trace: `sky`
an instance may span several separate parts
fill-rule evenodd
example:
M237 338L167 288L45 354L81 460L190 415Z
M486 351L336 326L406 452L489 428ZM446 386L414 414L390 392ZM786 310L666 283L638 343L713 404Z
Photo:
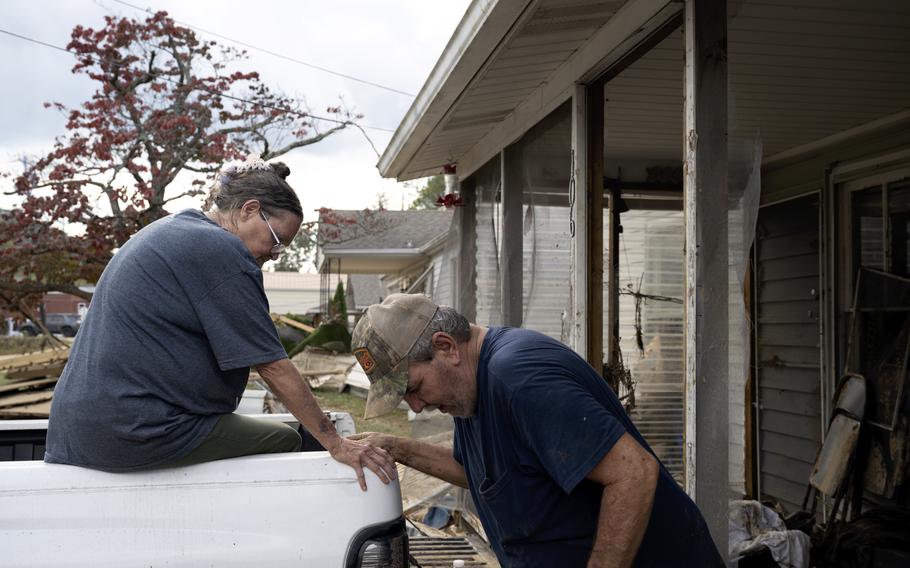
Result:
M467 8L470 0L260 0L256 2L231 0L129 0L134 6L166 11L179 23L202 29L296 59L412 94L418 93ZM0 33L0 171L21 172L20 155L38 156L51 149L55 136L64 133L65 118L59 112L42 107L46 100L74 107L87 100L96 88L90 79L70 73L75 60L72 55ZM317 208L354 209L376 206L380 192L386 195L387 208L397 209L408 205L422 182L401 183L381 178L376 167L378 157L359 131L349 128L316 144L294 150L280 158L292 169L288 180L302 199L306 219L312 219ZM413 98L333 75L248 48L247 69L258 71L265 85L290 95L304 97L315 115L339 103L340 96L348 108L365 115L360 124L384 129L365 129L380 155L410 106ZM73 26L102 27L106 14L143 19L144 12L112 0L3 0L0 4L0 29L59 46L67 45ZM197 30L200 36L227 44L231 42ZM0 196L0 206L14 206L9 197Z

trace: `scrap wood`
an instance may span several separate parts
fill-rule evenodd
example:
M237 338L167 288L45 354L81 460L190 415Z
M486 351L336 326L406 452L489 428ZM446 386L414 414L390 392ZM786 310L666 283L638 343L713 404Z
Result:
M313 377L325 375L345 375L349 368L322 369L300 369L298 366L298 370L301 376L306 377Z
M69 355L69 348L62 348L24 354L0 357L0 371L9 381L23 381L40 377L58 375L62 372Z
M451 485L444 481L413 470L403 473L399 467L399 479L401 484L403 513L407 515L422 507L428 502L441 496L451 489ZM410 494L406 498L405 490Z
M38 366L27 368L12 372L5 372L4 377L10 381L20 382L43 377L50 377L59 376L63 371L66 361L61 361L45 366Z
M18 369L68 360L69 348L66 348L52 349L48 350L16 355L8 355L0 357L0 371L14 371Z
M8 408L0 408L0 418L8 418L12 419L25 418L48 418L51 406L51 400L40 402L34 404L17 406Z
M435 499L451 489L452 485L444 481L403 465L399 464L398 471L404 512L407 514L419 508L427 502ZM437 445L452 447L453 433L449 431L419 439L422 441Z
M480 520L473 512L466 509L462 509L456 512L461 522L460 524L468 530L468 531L473 533L483 540L484 542L488 542L487 536Z
M0 408L6 408L24 405L28 405L50 400L53 398L53 390L47 390L43 391L18 393L2 397L0 397Z
M434 528L419 521L410 516L406 516L406 520L419 532L425 536L428 536L442 538L446 538L450 536L447 532Z
M274 313L270 314L272 320L277 323L279 322L284 324L301 330L311 334L315 331L315 328L297 321L291 318L281 315Z
M495 554L491 549L489 545L484 538L476 534L467 534L465 538L474 548L478 552L479 560L490 566L498 566L499 564L498 560Z
M46 386L57 382L58 378L54 377L52 378L40 379L14 382L10 384L0 386L0 394L22 390L30 389L41 386Z

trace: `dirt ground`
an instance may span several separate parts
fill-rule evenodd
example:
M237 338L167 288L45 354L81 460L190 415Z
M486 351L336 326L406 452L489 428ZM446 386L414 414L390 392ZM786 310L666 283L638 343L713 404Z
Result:
M393 434L401 436L410 437L411 432L406 410L397 410L387 415L367 420L363 419L366 399L347 393L340 393L333 387L325 388L321 387L312 390L321 408L327 411L346 412L350 413L354 420L357 432L380 432Z

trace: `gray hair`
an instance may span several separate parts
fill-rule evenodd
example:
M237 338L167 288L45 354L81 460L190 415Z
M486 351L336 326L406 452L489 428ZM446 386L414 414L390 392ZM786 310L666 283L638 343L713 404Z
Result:
M287 210L301 217L303 216L301 204L295 192L285 180L291 170L282 162L263 163L270 167L265 168L233 169L229 168L223 169L204 206L208 210L214 205L222 212L228 212L238 209L248 200L255 199L259 201L262 208L272 213L277 210Z
M427 328L415 343L408 355L409 361L416 362L426 361L433 359L434 349L432 342L433 335L437 332L443 332L453 337L458 344L467 342L471 336L470 324L467 319L453 308L445 306L440 306Z

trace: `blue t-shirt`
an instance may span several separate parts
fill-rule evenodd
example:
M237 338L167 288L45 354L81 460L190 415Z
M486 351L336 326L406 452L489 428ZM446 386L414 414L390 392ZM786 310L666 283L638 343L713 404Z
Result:
M454 458L463 465L482 524L503 567L564 567L585 566L592 548L598 521L603 485L584 479L626 432L648 450L652 451L630 421L609 385L579 356L564 345L540 333L522 329L490 327L484 339L477 370L477 408L475 416L455 419ZM635 567L692 566L702 567L723 565L698 508L661 465L650 521L635 562Z
M100 277L88 313L72 347L68 362L56 387L49 422L45 460L111 471L125 471L152 467L190 454L211 431L220 415L234 412L247 382L250 367L287 357L269 315L260 268L242 241L197 210L187 210L157 221L139 231L117 252Z

